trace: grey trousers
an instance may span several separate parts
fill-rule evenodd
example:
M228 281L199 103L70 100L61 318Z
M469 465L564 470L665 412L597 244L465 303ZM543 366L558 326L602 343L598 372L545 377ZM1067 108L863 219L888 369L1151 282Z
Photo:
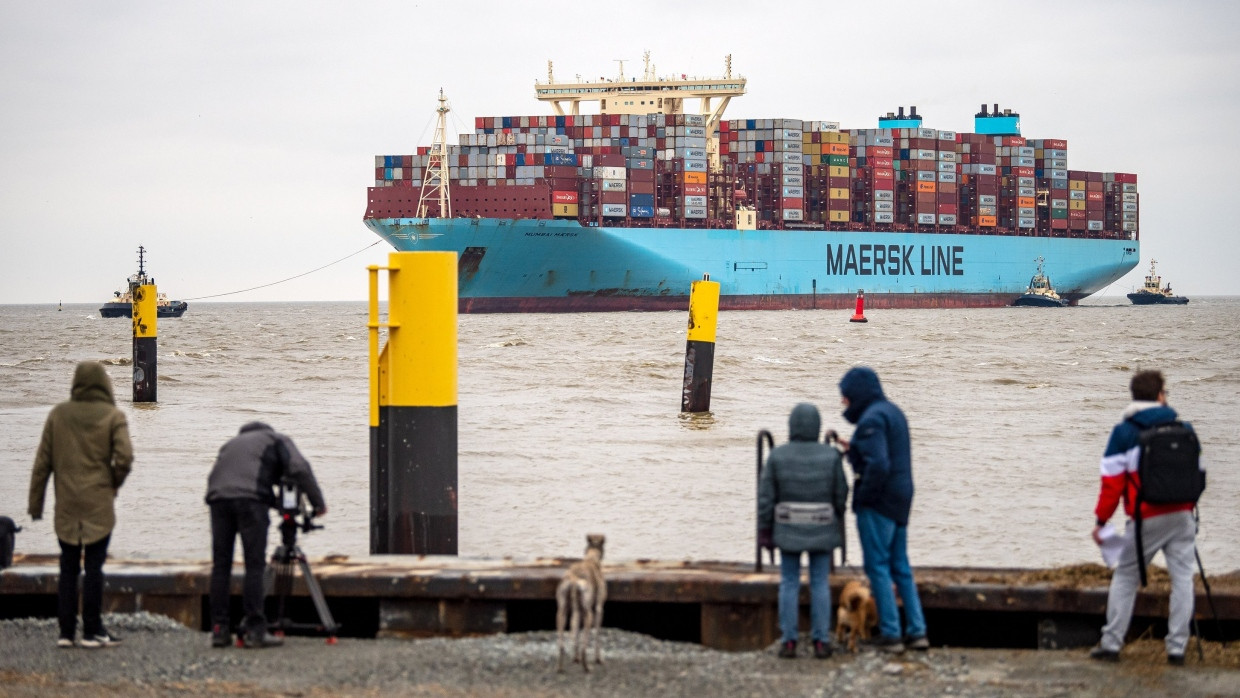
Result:
M1177 512L1143 519L1143 546L1147 565L1160 549L1164 556L1171 581L1168 627L1165 645L1167 655L1183 656L1187 646L1194 605L1195 524L1191 512ZM1110 584L1107 604L1106 623L1102 630L1100 645L1103 649L1117 652L1122 648L1131 619L1136 595L1140 585L1135 536L1135 521L1129 519L1124 538L1124 546Z

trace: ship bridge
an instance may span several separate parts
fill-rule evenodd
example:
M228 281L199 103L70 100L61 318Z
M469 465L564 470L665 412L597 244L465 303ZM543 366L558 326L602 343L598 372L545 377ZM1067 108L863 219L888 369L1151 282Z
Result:
M657 77L648 52L644 56L644 71L641 78L624 76L624 61L619 59L619 73L616 78L588 81L560 82L555 79L552 64L549 60L547 82L535 82L537 100L550 103L556 115L563 116L567 114L580 115L582 102L598 102L600 114L685 114L685 100L698 100L698 113L704 116L712 153L717 153L718 124L731 98L745 95L746 78L732 75L731 55L725 56L725 76L715 78L699 78L686 75Z

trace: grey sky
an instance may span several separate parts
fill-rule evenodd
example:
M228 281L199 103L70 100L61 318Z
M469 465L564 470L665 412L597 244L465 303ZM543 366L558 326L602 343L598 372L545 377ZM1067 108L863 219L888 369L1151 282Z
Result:
M1105 292L1114 296L1138 286L1152 256L1177 291L1188 295L1239 295L1237 201L1240 4L1225 2L1010 2L756 3L722 0L696 4L633 0L621 3L410 2L5 2L0 9L0 303L97 302L110 295L134 269L138 244L148 248L149 269L170 297L191 298L235 291L299 274L364 248L378 239L361 224L375 154L406 154L431 141L436 92L443 86L453 106L449 135L472 130L474 116L550 114L532 93L553 59L557 78L613 76L621 58L627 74L640 74L642 53L650 49L659 74L719 75L726 53L748 81L748 95L733 101L725 117L836 120L846 128L873 128L880 113L915 104L928 127L971 132L972 116L983 102L1019 110L1025 137L1066 139L1071 169L1135 172L1140 176L1142 263ZM365 265L385 263L390 248L382 243L338 265L294 281L220 300L361 300L366 295Z

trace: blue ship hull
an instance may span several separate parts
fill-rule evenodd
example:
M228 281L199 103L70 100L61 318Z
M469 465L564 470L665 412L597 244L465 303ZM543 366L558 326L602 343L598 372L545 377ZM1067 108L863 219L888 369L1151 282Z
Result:
M1135 267L1140 257L1138 240L858 231L582 227L576 220L371 218L365 224L399 251L453 251L459 254L459 295L461 312L576 312L685 309L692 282L706 276L720 283L720 309L852 308L858 291L864 289L868 308L973 307L1006 307L1025 292L1037 257L1042 256L1060 294L1073 303L1108 286Z

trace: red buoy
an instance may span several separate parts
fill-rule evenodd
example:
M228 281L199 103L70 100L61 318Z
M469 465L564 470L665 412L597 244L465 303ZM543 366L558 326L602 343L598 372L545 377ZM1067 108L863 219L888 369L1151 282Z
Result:
M857 296L856 307L855 314L850 318L850 322L859 322L861 323L868 322L864 315L864 293L863 289L859 289Z

